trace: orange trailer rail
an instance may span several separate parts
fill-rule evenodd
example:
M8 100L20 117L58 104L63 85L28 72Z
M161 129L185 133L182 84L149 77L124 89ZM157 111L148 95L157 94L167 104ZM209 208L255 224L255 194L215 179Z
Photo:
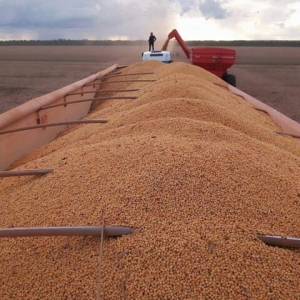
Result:
M31 100L19 106L0 115L0 131L9 133L0 135L0 171L6 169L15 161L24 155L45 144L56 138L58 134L64 130L69 125L64 125L52 127L42 126L33 131L13 132L14 129L39 125L44 125L54 123L66 122L70 120L79 120L86 116L89 110L94 97L97 91L98 83L92 84L96 80L102 78L118 68L117 63L108 68L95 74L45 95ZM75 105L59 105L70 101L83 100L89 99L89 101L83 101ZM52 107L46 110L46 106Z

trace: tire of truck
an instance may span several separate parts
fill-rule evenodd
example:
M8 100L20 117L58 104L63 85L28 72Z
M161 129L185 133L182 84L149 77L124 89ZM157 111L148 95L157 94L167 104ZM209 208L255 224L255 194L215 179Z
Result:
M225 73L222 77L223 80L229 84L235 87L236 85L236 76L232 74Z

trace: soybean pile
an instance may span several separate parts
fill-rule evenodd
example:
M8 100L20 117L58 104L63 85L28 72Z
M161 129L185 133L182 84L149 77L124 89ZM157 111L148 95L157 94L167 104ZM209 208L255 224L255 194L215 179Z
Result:
M153 72L147 75L130 75L125 78L156 80L152 82L114 82L114 88L140 89L130 93L117 93L116 95L138 95L136 100L109 100L95 103L87 119L107 119L109 123L80 125L69 129L55 140L25 156L13 165L11 169L53 168L54 172L42 177L3 178L0 183L1 227L81 226L102 224L103 216L106 225L122 225L136 228L133 234L115 239L104 239L100 289L102 299L300 299L300 253L295 250L267 246L257 238L257 234L273 234L285 236L300 237L300 143L291 137L277 135L274 131L280 131L267 114L256 110L242 98L231 93L223 81L198 67L182 63L164 64L150 61L135 64L121 70L122 74ZM1 267L0 280L0 299L95 299L98 274L100 237L38 237L33 238L1 239L0 256ZM108 81L122 81L124 77L106 78L101 89L111 89L113 84Z

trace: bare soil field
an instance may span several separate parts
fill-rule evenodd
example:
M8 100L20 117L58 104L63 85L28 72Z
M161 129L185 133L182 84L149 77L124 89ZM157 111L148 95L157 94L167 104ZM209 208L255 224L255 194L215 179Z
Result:
M115 63L122 65L132 64L141 60L141 53L147 50L147 44L145 47L139 46L11 46L0 46L0 114L29 100L57 89L95 73ZM299 48L261 47L231 47L237 51L236 63L229 71L237 76L237 88L249 94L283 113L296 121L300 122L300 102L299 98L300 90L299 82L300 76L300 52ZM170 49L174 56L174 61L188 61L180 47L172 45ZM161 45L157 43L156 48L160 49Z

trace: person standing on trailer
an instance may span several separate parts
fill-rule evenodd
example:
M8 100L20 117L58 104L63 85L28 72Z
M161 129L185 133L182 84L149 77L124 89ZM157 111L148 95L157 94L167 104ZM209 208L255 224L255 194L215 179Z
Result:
M153 34L153 32L151 32L149 38L148 42L149 44L149 51L151 51L151 47L153 52L154 50L154 43L156 40L156 38Z

